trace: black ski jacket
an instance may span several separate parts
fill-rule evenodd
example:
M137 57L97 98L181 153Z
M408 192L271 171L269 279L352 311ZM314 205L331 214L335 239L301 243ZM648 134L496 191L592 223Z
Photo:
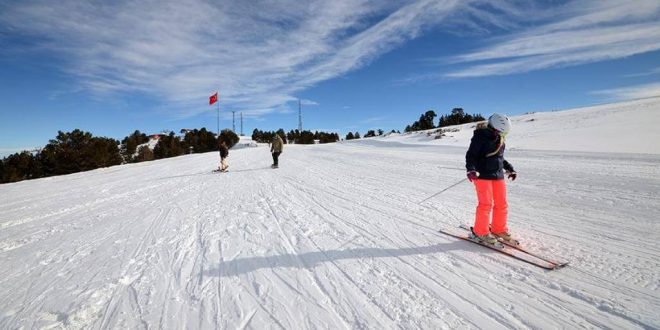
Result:
M219 148L221 158L226 158L228 155L228 148L225 146L221 144L220 143Z
M479 172L479 179L487 179L491 180L504 179L504 171L514 172L512 165L504 159L505 144L504 143L499 147L501 136L489 128L475 129L468 151L466 154L466 167L467 171L475 171Z

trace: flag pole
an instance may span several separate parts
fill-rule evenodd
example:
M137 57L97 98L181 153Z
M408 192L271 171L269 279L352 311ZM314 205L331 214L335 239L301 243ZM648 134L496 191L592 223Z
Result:
M215 102L217 103L217 133L218 137L220 136L219 121L219 101ZM219 92L216 92L216 96L218 93Z

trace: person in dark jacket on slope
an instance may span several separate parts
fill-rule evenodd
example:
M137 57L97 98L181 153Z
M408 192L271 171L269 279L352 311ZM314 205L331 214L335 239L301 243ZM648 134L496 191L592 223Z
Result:
M517 175L512 165L504 159L505 139L511 128L511 122L507 116L495 113L488 120L488 127L475 130L468 150L466 154L467 179L475 184L478 201L478 205L476 209L475 223L472 230L475 238L485 243L494 244L498 238L509 241L513 240L507 227L507 219L508 207L506 195L505 172L509 179L515 180ZM491 212L492 214L492 224L490 224Z
M282 153L283 149L283 145L284 143L282 138L277 134L275 134L272 139L271 142L271 150L273 161L273 165L272 163L271 168L278 168L278 163L279 155Z

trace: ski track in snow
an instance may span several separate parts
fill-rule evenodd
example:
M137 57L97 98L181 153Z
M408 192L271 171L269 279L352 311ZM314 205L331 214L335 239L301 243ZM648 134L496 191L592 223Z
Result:
M356 141L322 146L286 146L278 170L269 169L270 155L265 147L231 150L229 174L210 173L217 162L217 153L186 156L0 186L0 328L226 328L230 329L295 328L489 328L660 328L660 254L657 216L660 212L659 155L600 154L513 150L506 153L520 175L517 181L509 183L510 227L529 249L572 262L566 269L546 271L483 248L439 234L437 229L471 222L475 205L473 188L467 181L425 202L417 203L464 178L464 148L445 146L416 146Z

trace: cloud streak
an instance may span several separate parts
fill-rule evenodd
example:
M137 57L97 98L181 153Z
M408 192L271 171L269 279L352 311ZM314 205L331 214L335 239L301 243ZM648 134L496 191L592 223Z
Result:
M605 96L609 99L617 101L624 100L629 100L645 98L656 97L660 97L660 83L651 83L647 84L644 84L619 88L609 89L596 91L592 92L592 94Z
M339 1L230 1L217 3L200 0L180 1L133 1L87 2L66 0L57 2L36 0L0 5L0 28L31 42L32 50L55 54L66 63L64 70L78 79L82 88L101 95L128 93L142 93L164 101L167 112L176 109L176 116L186 117L207 111L204 102L213 91L219 90L224 108L245 110L247 116L259 116L282 109L287 103L296 100L295 94L320 82L337 77L366 65L384 53L419 35L465 5L460 0L401 2L386 2L371 0Z
M90 91L101 97L142 94L161 101L155 108L175 118L184 118L209 111L205 104L209 95L219 89L223 109L244 111L246 117L257 118L275 112L285 112L295 108L296 94L320 83L366 66L380 56L433 29L441 28L454 33L482 33L492 31L520 31L492 39L487 47L449 59L451 65L463 68L447 73L435 72L408 79L404 83L449 77L456 78L509 74L624 57L660 49L659 4L656 0L636 0L632 3L612 0L593 0L573 1L561 7L542 8L537 5L514 0L429 0L407 1L349 0L325 1L222 1L188 0L184 1L124 0L105 2L27 0L0 3L0 52L21 51L39 52L55 58L64 72L78 79L72 90Z
M616 1L612 0L587 1L574 1L560 8L538 9L539 13L530 13L530 16L538 16L548 21L539 26L493 40L488 47L452 58L450 62L454 64L467 64L466 68L445 74L448 78L461 78L520 73L555 67L563 67L620 58L660 49L660 2L653 0ZM549 16L548 12L557 13Z

